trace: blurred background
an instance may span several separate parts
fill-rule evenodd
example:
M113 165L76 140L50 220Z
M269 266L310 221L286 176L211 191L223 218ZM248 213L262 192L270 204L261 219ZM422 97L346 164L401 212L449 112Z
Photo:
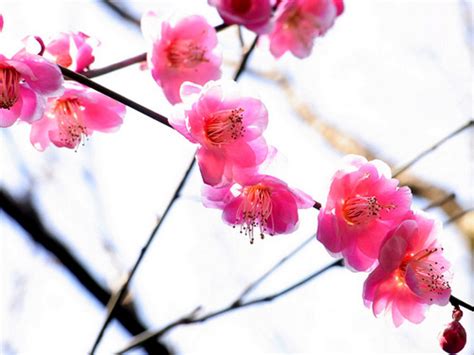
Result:
M0 215L1 279L0 310L0 354L83 354L90 350L107 312L102 300L119 287L164 210L194 154L194 147L177 133L129 108L122 128L115 134L96 133L76 151L52 147L40 154L29 142L29 126L21 123L0 131L1 188L15 200L34 209L54 243L37 242L2 210ZM383 159L395 169L472 119L472 2L459 0L346 0L345 12L323 38L318 38L311 56L303 61L287 55L277 61L270 55L264 39L257 46L240 81L247 91L258 94L269 110L268 141L280 151L271 172L324 204L331 177L341 157L350 152ZM172 352L180 353L407 353L442 353L436 336L451 319L452 307L431 307L424 322L418 325L406 323L396 330L388 316L376 319L362 303L362 286L366 276L337 267L291 293L272 302L232 312L199 324L176 327L159 340ZM194 169L182 193L164 222L132 282L126 305L143 329L156 330L200 307L203 314L231 304L243 289L310 236L317 228L317 210L302 210L299 229L293 234L258 240L252 245L235 230L223 223L218 210L206 209L200 202L201 178L198 169ZM117 7L138 19L148 8L165 15L177 12L202 14L214 25L222 23L216 11L205 0L105 2L99 1L67 1L1 0L0 9L5 21L4 33L19 39L31 34L47 37L66 30L82 31L100 41L93 69L142 53L148 48L137 25L118 14ZM444 222L473 207L474 143L472 126L442 145L400 176L401 181L414 189L416 206L422 208L453 193L456 198L429 211ZM472 304L474 299L473 273L474 227L472 211L446 226L440 238L453 269L452 294ZM148 72L135 65L94 80L168 117L173 110ZM266 295L281 290L334 260L315 239L257 289L250 298ZM231 78L240 58L242 50L235 26L218 33L224 56L223 77ZM122 349L131 338L130 332L114 319L99 346L99 353L108 354ZM100 287L94 292L89 291L54 254L68 251ZM473 354L473 314L467 311L462 321L469 336L463 354ZM254 35L244 31L244 40L249 46ZM53 253L45 247L55 245Z

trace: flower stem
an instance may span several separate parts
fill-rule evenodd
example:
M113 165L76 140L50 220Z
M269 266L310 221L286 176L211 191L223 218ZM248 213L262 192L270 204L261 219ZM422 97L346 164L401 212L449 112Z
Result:
M173 128L166 117L148 108L143 106L132 100L111 90L106 87L99 84L82 75L61 66L59 67L62 73L65 77L74 80L99 92L117 101L122 103L127 106L132 108L149 117L171 128Z

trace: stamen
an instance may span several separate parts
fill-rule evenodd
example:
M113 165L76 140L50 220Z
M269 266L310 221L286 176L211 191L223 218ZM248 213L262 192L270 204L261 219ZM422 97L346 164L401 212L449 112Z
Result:
M375 219L379 218L381 209L385 209L389 210L397 207L393 205L379 205L377 198L373 196L369 197L360 196L356 196L348 199L344 202L343 209L343 214L345 219L349 224L354 225L362 225L367 224Z
M54 116L58 122L59 136L61 141L66 147L77 148L83 139L87 137L87 129L83 121L82 112L83 108L77 98L68 98L66 99L58 99L53 110Z
M210 143L214 145L219 145L229 143L243 136L245 132L245 128L243 125L243 113L244 111L241 107L236 109L230 109L219 111L207 119L205 123L205 134Z
M205 58L206 50L201 47L192 40L185 40L181 39L173 42L168 48L167 58L171 67L180 68L178 67L192 68L203 62L208 62L209 60Z
M251 245L254 241L254 229L258 227L261 239L264 239L264 236L273 222L271 219L272 210L271 189L261 184L254 185L245 187L242 193L243 200L237 211L238 218L237 223L240 224L240 233L248 235Z
M18 101L20 94L20 74L15 68L11 67L0 67L0 109L9 109Z

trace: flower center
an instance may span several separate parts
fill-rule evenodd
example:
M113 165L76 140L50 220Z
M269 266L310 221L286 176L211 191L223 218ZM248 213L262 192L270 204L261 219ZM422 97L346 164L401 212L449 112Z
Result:
M245 129L243 125L243 115L244 109L240 108L232 109L222 110L215 113L207 119L206 119L204 128L206 137L212 145L219 145L229 143L243 136L245 132Z
M446 273L447 271L441 260L437 255L444 249L442 248L427 248L415 254L409 254L403 259L399 269L400 276L404 278L409 265L413 269L416 281L416 286L413 290L417 295L429 297L430 301L433 301L433 296L441 295L442 293L450 288Z
M243 199L237 213L237 220L241 227L240 232L248 236L250 240L250 244L254 242L254 228L259 228L261 238L264 239L264 234L267 230L268 223L271 222L272 207L271 192L270 188L261 184L255 184L257 185L248 186L244 188L242 193Z
M208 62L208 58L205 58L206 50L201 47L192 40L186 40L180 39L171 43L168 48L167 55L168 60L171 67L177 67L192 68L203 62Z
M231 11L234 13L239 14L241 15L246 13L251 9L252 5L252 0L231 0L230 5Z
M9 109L18 101L20 94L20 74L15 68L11 67L0 67L0 109Z
M65 99L59 99L57 100L53 109L54 116L58 123L59 137L60 141L66 146L72 148L77 148L84 138L88 136L86 127L83 120L82 107L78 99L76 98L69 98Z
M380 211L384 208L389 210L396 207L392 205L383 206L379 204L377 199L373 196L369 197L360 196L356 196L348 199L344 202L343 209L343 215L345 219L349 224L354 225L365 225L376 219L380 216Z

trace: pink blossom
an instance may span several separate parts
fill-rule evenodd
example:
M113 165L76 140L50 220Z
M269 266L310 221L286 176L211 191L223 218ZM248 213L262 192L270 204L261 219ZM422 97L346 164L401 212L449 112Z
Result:
M283 0L279 5L275 14L275 24L269 36L270 40L270 50L274 57L278 58L288 51L298 58L304 58L310 55L312 48L314 39L325 34L328 29L333 25L336 18L343 10L344 6L342 0Z
M167 99L173 104L180 102L179 90L182 83L187 81L202 85L211 80L219 79L221 75L220 67L221 61L221 55L217 48L217 35L215 29L207 23L206 19L200 16L190 16L182 19L173 24L167 21L158 21L156 15L152 13L146 13L142 20L142 28L145 35L149 35L153 41L152 49L148 53L148 62L153 78L162 88ZM156 34L156 28L161 28L160 32Z
M263 239L265 234L275 235L292 233L297 227L298 221L298 208L311 208L315 202L310 196L299 190L291 188L281 180L268 175L254 175L241 184L230 184L220 188L205 186L203 190L203 201L205 206L223 209L223 220L233 226L240 225L240 232L248 236L253 244L255 228Z
M447 305L451 291L447 280L449 263L442 254L443 250L436 239L438 226L435 221L420 213L414 214L410 212L402 223L390 232L381 247L378 259L379 265L368 277L364 284L363 298L367 307L372 306L374 315L378 316L383 310L391 311L394 324L398 327L406 319L414 323L419 323L425 318L424 314L430 304Z
M44 56L60 65L77 72L81 72L89 66L95 59L92 53L94 48L97 44L97 42L92 40L89 36L81 32L62 32L55 36L46 46Z
M349 155L344 160L343 167L334 175L326 205L321 209L318 219L317 239L321 242L331 254L344 257L346 265L358 271L366 271L372 267L377 258L380 246L389 231L399 224L409 210L411 201L411 191L406 187L398 188L398 180L391 178L390 168L383 162L376 160L369 162L364 158L356 155Z
M46 110L44 116L39 120L33 123L30 136L30 141L38 150L42 151L46 149L50 142L59 147L64 147L72 149L76 149L83 140L95 131L106 132L113 132L121 125L125 114L125 106L122 104L104 95L77 83L67 82L64 85L65 89L64 94L58 97L49 99L46 106Z
M51 63L42 57L24 52L19 52L10 59L0 54L0 127L8 127L18 120L29 122L39 119L43 113L46 98L62 93L63 78L59 69L55 64Z
M223 19L225 23L242 25L253 31L254 31L260 34L265 33L268 29L269 22L272 12L272 5L270 0L208 0L209 4L216 7L219 14Z
M233 180L238 180L249 174L255 173L259 165L265 161L268 153L268 147L262 134L268 123L268 114L266 108L262 102L255 98L243 95L235 82L231 81L210 81L203 88L186 82L181 89L182 97L186 104L182 113L171 118L170 122L174 128L192 142L199 144L197 159L204 182L213 186L227 183Z

